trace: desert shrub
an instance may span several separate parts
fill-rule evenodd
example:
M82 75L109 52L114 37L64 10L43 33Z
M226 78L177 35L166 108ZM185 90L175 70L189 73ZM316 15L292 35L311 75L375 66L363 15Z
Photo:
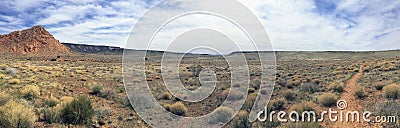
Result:
M400 85L395 84L392 84L388 85L384 87L383 87L382 91L383 89L384 94L387 99L399 99L400 97Z
M166 110L169 111L170 111L171 105L172 104L165 104L163 105Z
M212 116L209 121L210 124L223 123L228 122L231 118L233 116L234 112L231 108L223 106L222 107L218 107L215 111L215 116Z
M14 78L7 81L9 82L7 83L12 84L19 84L20 83L20 79Z
M319 85L320 84L320 80L318 79L314 79L311 81L315 84Z
M293 101L295 98L295 92L294 94L293 90L285 90L283 93L283 95L287 101Z
M31 100L38 97L40 94L40 90L38 86L30 85L28 85L24 87L20 92L25 99Z
M59 111L56 110L52 108L46 108L42 110L43 116L43 121L45 121L47 123L51 124L56 123L60 123L61 121L61 119Z
M233 101L242 99L244 95L240 92L236 91L230 91L230 95L227 95L231 97L227 97L227 100L229 100Z
M344 91L344 87L340 85L334 85L332 89L332 91L341 93L342 92Z
M261 82L261 81L257 79L258 80L253 80L252 84L251 85L252 88L256 89L256 90L260 88Z
M338 99L338 98L335 94L331 93L327 92L329 93L325 93L318 97L318 102L322 105L328 107L335 105Z
M262 89L261 88L259 92L261 93L259 94L266 95L269 93L273 93L271 92L269 92L269 90L265 88Z
M119 86L118 89L118 93L123 93L125 91L125 87L123 86Z
M11 97L8 93L2 92L0 92L0 106L6 104L11 98Z
M229 89L224 90L222 93L223 96L226 96L228 97L226 97L227 99L228 100L232 101L239 100L242 98L243 98L244 95L240 92L236 91L234 91L228 88ZM230 95L229 99L228 96L230 94Z
M286 100L283 98L277 98L279 99L274 99L270 101L271 108L274 110L282 110L284 107Z
M361 99L362 99L367 96L365 93L364 88L360 88L362 87L358 88L354 94L355 97Z
M233 87L238 88L240 87L240 84L239 83L235 83L234 85L233 83Z
M169 111L175 114L180 116L184 116L188 111L188 108L181 102L177 102L173 104L169 107Z
M317 105L315 103L308 101L302 101L302 102L292 105L292 108L291 106L289 111L295 111L299 113L301 113L305 111L314 111Z
M13 68L8 68L8 67L4 69L5 73L12 76L16 76L17 74L17 69Z
M172 98L172 97L171 93L167 92L164 92L162 96L163 99L166 100L171 100Z
M385 100L381 102L376 103L378 104L373 105L375 108L374 113L377 112L377 115L391 116L398 115L400 114L400 101L398 100ZM396 121L394 122L388 123L388 126L385 127L399 128L400 126L400 124Z
M49 97L51 98L47 98L45 101L45 106L49 107L53 107L57 105L60 101L56 98L54 97Z
M5 127L20 128L24 128L33 127L34 124L37 119L37 117L34 112L32 107L26 104L19 103L12 100L1 106L0 107L0 127Z
M236 128L251 128L252 126L252 125L248 120L248 113L245 111L239 111L236 115L234 119L233 120L233 127Z
M324 128L321 125L315 122L290 122L288 123L283 123L278 127L276 128Z
M60 98L60 103L63 105L65 105L73 101L75 99L72 97L68 96L64 96Z
M286 87L289 88L293 88L293 84L294 85L292 80L287 80L286 83Z
M318 91L318 89L316 85L312 83L303 83L302 85L301 83L300 90L304 92L313 93L317 91Z
M257 97L258 93L252 93L248 95L246 100L245 101L244 106L243 104L243 109L249 111L250 111L253 106L254 103Z
M91 94L95 95L99 94L102 90L102 86L98 85L97 85L93 87L92 90Z
M110 99L114 98L116 94L115 94L114 90L110 89L111 88L107 88L105 89L99 93L99 96L106 99Z
M90 123L92 117L94 113L94 111L92 107L91 102L88 98L84 97L80 97L77 99L72 100L72 101L64 106L61 111L61 116L64 122L70 124L81 124Z
M297 79L296 78L293 82L293 86L299 86L301 84L301 80Z
M344 91L344 88L343 83L334 83L332 84L327 88L331 91L340 93Z
M374 85L375 89L380 90L382 90L385 85L386 84L384 84L380 82L378 82L374 83Z
M307 101L302 101L302 102L295 104L294 105L290 107L289 112L296 111L298 113L299 113L299 119L302 120L301 117L303 116L300 116L304 111L313 111L317 114L316 110L315 112L316 109L315 109L317 105L315 103ZM306 119L309 117L303 117ZM297 119L295 118L293 117L293 119ZM311 119L314 117L310 117Z
M256 90L253 88L249 88L248 93L254 93Z

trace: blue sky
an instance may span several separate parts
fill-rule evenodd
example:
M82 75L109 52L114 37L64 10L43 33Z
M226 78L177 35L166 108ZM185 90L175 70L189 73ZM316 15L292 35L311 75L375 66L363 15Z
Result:
M260 19L268 33L274 48L278 50L375 50L400 49L400 16L400 1L396 0L313 0L242 0L240 1L256 14ZM6 34L12 31L29 28L35 25L42 25L58 39L62 42L93 44L102 45L123 46L133 26L140 17L151 7L155 5L159 1L147 0L110 0L112 1L99 0L3 0L0 6L0 34ZM182 24L176 24L171 29L176 30L180 29Z

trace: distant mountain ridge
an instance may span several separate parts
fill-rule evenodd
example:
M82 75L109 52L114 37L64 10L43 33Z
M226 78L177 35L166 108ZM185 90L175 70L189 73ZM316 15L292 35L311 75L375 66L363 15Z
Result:
M56 39L42 26L34 26L31 28L19 31L14 31L8 34L0 35L0 52L2 53L25 54L30 54L47 55L65 53L69 53L70 51L67 47L63 45Z
M65 46L68 47L71 51L81 53L95 54L96 53L122 53L124 50L124 48L116 47L112 46L94 45L81 44L67 43L61 43Z

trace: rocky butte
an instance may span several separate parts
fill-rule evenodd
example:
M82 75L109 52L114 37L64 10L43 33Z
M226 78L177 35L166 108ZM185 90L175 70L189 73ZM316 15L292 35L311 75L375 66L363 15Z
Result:
M62 44L56 39L48 31L47 32L43 26L35 26L29 29L19 31L15 31L8 34L0 35L0 53L26 54L30 53L38 55L51 55L63 53L69 53L70 51L67 47Z

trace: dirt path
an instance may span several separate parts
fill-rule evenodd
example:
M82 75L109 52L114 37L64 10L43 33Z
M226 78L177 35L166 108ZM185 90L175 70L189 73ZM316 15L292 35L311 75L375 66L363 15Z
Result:
M338 121L333 124L332 128L357 128L366 127L368 126L363 120L361 116L360 118L360 122L351 122L347 122L345 117L346 115L345 113L348 111L359 111L362 115L363 109L363 108L359 99L356 99L356 97L354 95L358 88L358 81L362 76L362 66L361 66L358 73L352 76L353 77L346 82L346 86L340 98L342 100L346 101L347 103L347 108L343 110L343 122ZM336 109L334 110L339 110L335 107Z

